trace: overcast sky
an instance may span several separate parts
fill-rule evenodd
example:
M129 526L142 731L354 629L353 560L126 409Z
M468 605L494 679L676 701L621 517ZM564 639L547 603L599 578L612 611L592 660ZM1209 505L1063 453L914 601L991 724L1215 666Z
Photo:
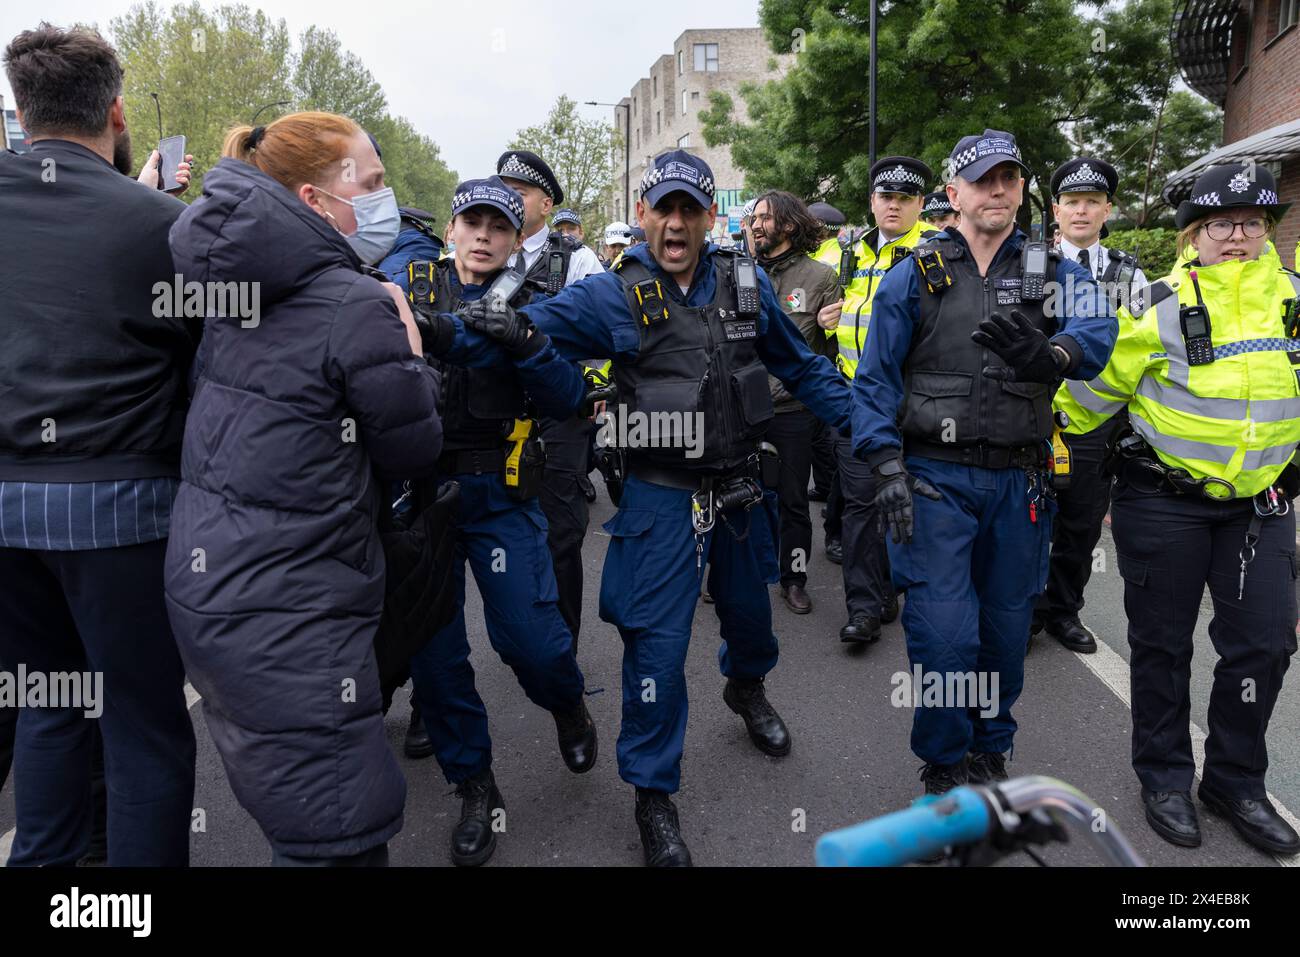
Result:
M285 20L292 36L313 24L335 31L343 46L359 56L384 88L391 112L408 117L418 130L436 140L447 163L464 178L489 175L501 150L519 128L541 122L557 97L564 93L577 100L618 101L658 56L671 53L673 40L686 29L757 26L757 0L653 0L649 2L570 0L493 0L340 2L333 0L252 0L246 5ZM0 45L44 19L62 27L78 21L95 23L107 35L109 21L130 9L131 0L44 0L36 6L8 0L0 4ZM611 107L580 107L589 118L613 118ZM0 87L7 108L13 109L12 91L1 74ZM202 0L208 10L219 5L213 0Z

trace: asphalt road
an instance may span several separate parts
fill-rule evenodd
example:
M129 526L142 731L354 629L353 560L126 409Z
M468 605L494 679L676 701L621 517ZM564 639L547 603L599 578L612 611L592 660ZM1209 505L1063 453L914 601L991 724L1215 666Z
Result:
M891 705L892 675L908 668L900 625L887 625L881 642L861 651L839 643L837 633L844 620L840 567L825 561L818 527L808 585L815 609L805 617L789 613L772 586L775 628L781 640L781 660L766 682L770 699L786 720L795 742L790 756L767 758L749 743L741 721L723 704L717 662L717 622L711 605L699 603L687 666L691 710L678 804L684 835L699 866L810 865L818 834L905 806L920 793L919 761L908 749L911 710ZM585 776L569 774L557 753L553 720L526 699L513 676L487 644L478 595L471 586L468 613L478 686L490 712L496 776L507 806L506 828L490 866L563 865L633 866L642 863L631 788L618 778L614 750L618 729L621 643L616 630L596 617L599 578L608 537L600 526L613 512L597 476L599 494L586 547L587 589L579 658L588 681L589 706L601 734L599 764ZM1105 569L1094 575L1083 619L1104 643L1098 655L1082 657L1041 636L1027 658L1025 690L1015 712L1020 725L1010 773L1061 777L1093 798L1151 865L1277 866L1278 861L1242 843L1225 823L1202 812L1204 843L1198 850L1175 848L1156 837L1145 824L1137 783L1128 762L1130 732L1122 587L1108 530L1104 533ZM432 759L411 762L400 753L409 710L401 692L386 720L389 738L409 781L405 827L389 846L394 866L449 866L447 844L460 805ZM191 707L198 743L196 806L205 811L206 830L192 835L191 854L195 866L262 866L271 852L256 825L236 802L205 726L201 703ZM1287 809L1300 811L1300 700L1294 674L1278 705L1269 735L1271 792ZM1210 613L1207 599L1198 631L1193 683L1193 720L1203 729L1214 657L1205 629ZM1100 864L1096 850L1077 838L1042 852L1050 864ZM7 856L14 820L11 785L0 796L0 860ZM1021 855L1006 865L1031 863Z

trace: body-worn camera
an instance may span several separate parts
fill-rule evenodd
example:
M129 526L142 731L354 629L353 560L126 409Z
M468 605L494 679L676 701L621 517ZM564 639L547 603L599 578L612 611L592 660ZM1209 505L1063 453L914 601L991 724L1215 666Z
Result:
M938 248L934 247L928 247L917 251L916 259L921 276L926 285L929 292L933 294L940 293L953 284L953 279Z

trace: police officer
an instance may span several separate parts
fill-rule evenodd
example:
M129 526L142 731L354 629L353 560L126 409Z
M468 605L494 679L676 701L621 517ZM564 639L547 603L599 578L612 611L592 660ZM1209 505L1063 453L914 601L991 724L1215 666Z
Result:
M822 228L821 243L811 255L815 259L838 269L842 248L840 241L840 231L846 226L846 217L839 209L827 203L819 202L808 205L809 212L818 220Z
M792 747L789 732L765 695L764 679L779 657L767 587L778 575L771 493L753 480L753 458L773 413L767 378L770 370L815 414L848 431L848 387L824 357L814 355L776 301L770 283L751 259L704 241L716 221L713 174L704 160L680 149L657 156L643 177L637 214L649 238L625 253L616 271L570 286L553 299L529 305L521 313L568 355L612 357L629 466L618 513L605 527L611 536L601 587L600 616L618 627L623 640L623 722L618 744L619 776L636 788L636 818L648 865L682 865L691 863L670 794L678 789L687 715L684 665L705 562L723 640L718 661L727 681L722 698L744 721L752 742L767 755L784 756ZM671 427L635 443L632 429L648 418Z
M562 234L582 243L585 237L580 217L577 211L570 208L561 208L554 213L551 220L552 231Z
M920 217L927 223L936 229L944 229L950 226L957 226L960 220L959 214L954 210L945 189L925 194Z
M606 226L604 234L604 249L608 267L612 267L618 260L624 251L632 242L631 227L620 221L615 221Z
M854 453L868 465L876 481L876 504L890 527L889 555L895 584L906 592L903 619L911 665L951 687L973 689L980 675L991 675L983 696L956 695L939 706L916 707L910 746L924 763L922 777L926 793L942 793L962 783L1006 779L1005 758L1017 726L1010 712L1022 688L1025 649L1032 610L1046 575L1051 523L1050 495L1044 475L1053 389L1060 377L1088 379L1102 369L1117 330L1098 289L1081 267L1047 252L1044 246L1026 249L1027 238L1014 224L1028 173L1011 133L990 130L962 138L952 151L947 192L962 221L922 245L880 282L866 354L853 385Z
M1112 528L1124 582L1132 681L1132 757L1149 823L1159 836L1176 845L1197 846L1202 838L1190 791L1196 770L1189 728L1189 687L1195 628L1207 585L1215 609L1209 635L1217 653L1199 798L1209 809L1224 816L1248 843L1276 855L1300 853L1300 838L1266 798L1267 727L1296 643L1296 520L1289 501L1300 488L1294 455L1300 436L1300 399L1296 395L1296 350L1300 348L1300 320L1288 305L1300 301L1300 277L1284 268L1267 239L1291 204L1279 203L1273 176L1264 168L1232 164L1202 172L1176 214L1180 250L1188 261L1143 291L1122 319L1118 344L1099 377L1058 394L1057 405L1071 416L1070 432L1085 433L1126 408L1131 431L1115 442Z
M1044 629L1073 652L1095 653L1096 641L1079 619L1101 529L1110 501L1111 476L1102 470L1102 462L1123 416L1117 416L1093 432L1069 435L1064 441L1070 457L1069 485L1057 491L1058 512L1055 518L1048 585L1036 608L1031 634ZM1062 257L1077 262L1102 284L1113 306L1127 304L1133 292L1148 284L1133 255L1101 245L1101 233L1112 208L1113 195L1118 185L1118 174L1110 164L1092 157L1076 157L1061 165L1052 175L1053 212L1061 231L1059 249Z
M587 479L591 422L583 416L573 416L563 420L544 419L541 432L547 456L540 502L548 524L548 537L559 594L559 607L576 645L580 628L584 579L581 550L589 522L587 489L591 488ZM524 274L535 289L553 295L569 284L606 271L593 252L571 236L546 230L546 219L554 205L563 202L564 192L550 167L537 154L524 150L510 150L498 157L497 174L523 197L526 213L523 244L513 261L513 268Z
M562 758L575 774L590 770L597 756L596 730L583 700L584 679L575 659L571 635L559 612L543 516L537 498L541 467L523 437L529 430L530 402L539 412L563 417L580 406L586 391L575 365L559 357L544 335L523 336L505 345L511 367L465 368L471 358L430 345L426 334L426 350L443 358L432 363L442 372L440 406L444 427L444 452L438 464L439 480L456 480L461 487L456 549L459 614L412 659L411 669L420 708L441 769L462 799L462 815L451 836L451 858L459 866L485 863L496 847L491 814L504 805L494 779L486 709L475 688L464 615L464 563L468 561L482 597L489 641L517 676L529 699L554 715ZM437 261L426 284L410 286L411 296L421 313L473 312L489 305L484 299L523 239L524 200L497 177L460 183L453 197L451 234L456 240L456 257ZM534 295L512 272L509 303L520 307ZM508 462L516 465L512 483Z
M933 174L927 165L912 157L892 156L879 160L870 170L872 214L876 225L853 239L851 260L840 268L841 284L850 273L843 303L822 311L817 322L837 339L838 365L846 379L853 381L868 335L873 299L885 273L896 262L905 260L915 246L935 230L919 221L922 194ZM841 521L842 565L848 621L839 634L841 642L864 644L879 640L882 622L892 622L898 615L898 599L891 584L887 552L875 504L876 486L870 469L853 456L851 438L844 432L836 441L843 509Z

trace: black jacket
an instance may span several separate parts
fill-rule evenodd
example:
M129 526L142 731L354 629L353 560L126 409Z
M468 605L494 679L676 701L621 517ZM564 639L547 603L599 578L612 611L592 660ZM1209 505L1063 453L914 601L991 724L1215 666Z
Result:
M178 199L140 185L84 146L60 140L40 140L26 154L0 152L0 384L0 480L76 482L177 475L186 405L186 377L202 321L156 316L157 283L171 287L175 272L168 244L168 229L186 208Z

